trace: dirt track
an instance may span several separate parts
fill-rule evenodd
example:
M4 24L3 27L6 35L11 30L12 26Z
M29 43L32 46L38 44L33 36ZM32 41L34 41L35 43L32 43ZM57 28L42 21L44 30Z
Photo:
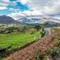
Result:
M42 51L43 53L45 51L50 47L51 43L51 41L52 43L54 39L53 36L49 35L46 37L47 36L44 37L40 40L32 44L21 50L14 52L16 53L10 54L11 55L3 59L4 60L33 60L35 55L36 50L38 49Z

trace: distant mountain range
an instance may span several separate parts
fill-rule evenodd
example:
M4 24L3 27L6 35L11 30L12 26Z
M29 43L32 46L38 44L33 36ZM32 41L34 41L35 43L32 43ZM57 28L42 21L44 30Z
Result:
M24 16L26 15L22 16L20 16L18 15L14 17L18 19L14 19L13 17L2 15L4 16L0 16L0 24L12 24L16 23L27 24L32 25L41 24L45 24L45 26L54 26L52 25L57 26L55 25L59 26L58 25L60 26L60 20L55 19L53 18L45 17L38 15Z
M18 22L16 21L11 17L3 15L4 16L0 16L0 24L10 24Z
M56 23L51 21L48 21L44 23L44 26L47 27L55 27L60 26L60 23Z
M3 15L1 16L0 17L0 24L11 24L16 23L29 24L40 24L40 20L41 22L40 18L32 17L33 16L26 17L28 16L19 16L18 19L14 19L13 17Z
M27 11L29 12L25 12L21 13L22 12L16 13L14 13L7 15L13 18L15 20L21 23L26 24L43 24L49 21L49 22L53 22L55 24L56 23L60 24L60 19L59 19L54 16L45 15L37 14L36 10L35 12L31 11Z

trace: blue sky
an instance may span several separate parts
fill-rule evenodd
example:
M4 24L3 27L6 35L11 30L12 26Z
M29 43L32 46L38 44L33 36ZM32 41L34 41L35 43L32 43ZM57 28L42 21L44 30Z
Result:
M18 12L16 13L20 12L18 11L22 12L31 10L36 11L38 11L38 13L50 15L58 15L59 14L60 16L60 0L0 0L0 15L4 15L9 14L14 12ZM32 11L32 13L33 13L33 12Z
M29 10L30 9L27 3L20 2L19 0L0 0L0 15L5 15L11 13L15 11L19 11L24 12L22 11Z

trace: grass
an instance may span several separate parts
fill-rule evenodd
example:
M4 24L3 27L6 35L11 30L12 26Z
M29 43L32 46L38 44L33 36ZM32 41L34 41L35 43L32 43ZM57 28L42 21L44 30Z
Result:
M36 40L40 37L41 37L41 34L39 30L38 32L36 32L32 34L28 33L29 32L23 33L16 33L4 34L0 34L0 49L5 48L11 45L12 47L9 49L11 50L19 48L27 44L28 43L32 42Z

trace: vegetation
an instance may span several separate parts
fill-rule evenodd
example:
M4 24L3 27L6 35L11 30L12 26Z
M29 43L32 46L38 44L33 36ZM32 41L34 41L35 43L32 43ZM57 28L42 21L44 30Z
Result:
M56 49L50 49L52 50L48 50L47 54L53 58L53 57L57 57L60 56L60 50Z
M39 25L38 28L34 26L33 27L31 26L16 26L18 25L14 26L16 25L12 26L7 26L3 25L5 26L0 26L0 56L5 56L4 53L6 53L10 51L15 51L13 50L18 49L26 45L27 44L32 43L30 42L36 41L41 38L41 36L44 34L42 32L44 31L42 29Z
M40 50L36 50L35 54L36 53L35 55L35 59L33 60L43 60L44 56L41 52Z
M55 37L54 43L53 41L54 46L51 50L51 47L48 51L47 49L47 56L48 56L53 60L57 60L59 58L60 60L60 37L59 36Z
M25 45L26 44L31 42L37 39L41 36L40 33L41 32L35 32L35 33L31 35L32 34L25 32L27 33L16 33L4 34L0 34L0 49L3 48L8 47L6 46L12 45L11 49L14 49Z
M49 47L49 49L47 49L47 50L44 54L43 56L43 53L39 52L41 51L37 51L35 59L38 60L60 60L60 29L55 29L53 30L52 28L52 32L55 34L54 41L53 41L51 46L53 47ZM53 45L54 45L55 46L53 46Z

